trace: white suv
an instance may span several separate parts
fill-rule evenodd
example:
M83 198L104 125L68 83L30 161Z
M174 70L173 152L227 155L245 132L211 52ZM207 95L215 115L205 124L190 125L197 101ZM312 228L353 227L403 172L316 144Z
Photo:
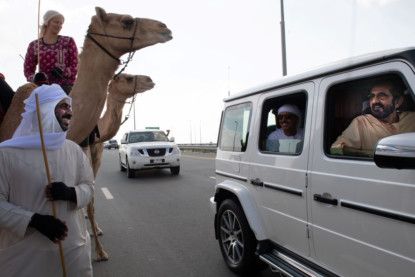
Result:
M119 152L120 171L127 171L127 177L130 178L134 177L134 172L138 170L161 168L170 168L171 174L174 175L178 175L180 171L180 164L181 152L178 146L174 142L174 138L168 139L167 135L162 131L156 130L138 130L125 133L121 141Z
M415 48L383 52L352 59L297 76L287 77L275 82L240 93L225 99L215 164L217 185L211 203L215 216L215 233L226 264L235 272L244 273L257 269L261 261L290 276L415 276L415 56ZM380 116L381 112L393 115L393 122L387 122ZM296 132L286 133L288 122L295 122ZM340 138L347 147L338 149ZM364 123L370 120L372 125ZM258 276L251 272L249 276Z

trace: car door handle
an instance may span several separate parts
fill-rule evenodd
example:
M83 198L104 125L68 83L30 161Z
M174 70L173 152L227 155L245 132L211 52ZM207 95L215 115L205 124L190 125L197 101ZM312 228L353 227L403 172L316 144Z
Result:
M251 184L255 185L256 186L262 186L265 184L258 178L254 178L256 179L252 179L250 180Z
M314 200L320 202L327 204L336 205L338 205L338 200L336 199L326 197L319 194L314 194L313 197Z

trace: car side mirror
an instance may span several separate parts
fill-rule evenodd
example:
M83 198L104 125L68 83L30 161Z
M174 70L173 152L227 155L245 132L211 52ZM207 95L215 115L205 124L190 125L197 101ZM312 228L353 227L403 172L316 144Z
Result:
M175 140L174 136L173 138L172 136L169 140L170 142L174 142Z
M374 155L374 160L376 165L381 168L411 169L415 169L415 132L410 133L405 133L391 136L381 139L377 144Z

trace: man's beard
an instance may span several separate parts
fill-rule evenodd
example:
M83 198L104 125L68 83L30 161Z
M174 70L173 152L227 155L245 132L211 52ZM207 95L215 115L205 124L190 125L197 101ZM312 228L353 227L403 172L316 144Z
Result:
M57 120L59 124L63 131L67 131L68 129L68 125L66 125L63 121L63 119L68 119L70 122L71 116L72 115L65 115L61 117L62 118L57 117Z
M385 106L384 105L380 103L375 103L377 104L372 105L371 110L372 115L381 120L385 119L386 118L395 111L395 108L393 104Z

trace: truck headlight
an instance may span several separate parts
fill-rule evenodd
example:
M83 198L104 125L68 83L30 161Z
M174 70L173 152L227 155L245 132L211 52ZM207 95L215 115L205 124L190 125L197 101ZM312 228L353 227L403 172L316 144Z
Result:
M144 155L144 151L141 149L131 149L130 152L130 156L137 156Z
M173 147L168 150L170 151L169 152L172 154L180 154L180 149L177 147ZM171 151L169 150L171 149Z

